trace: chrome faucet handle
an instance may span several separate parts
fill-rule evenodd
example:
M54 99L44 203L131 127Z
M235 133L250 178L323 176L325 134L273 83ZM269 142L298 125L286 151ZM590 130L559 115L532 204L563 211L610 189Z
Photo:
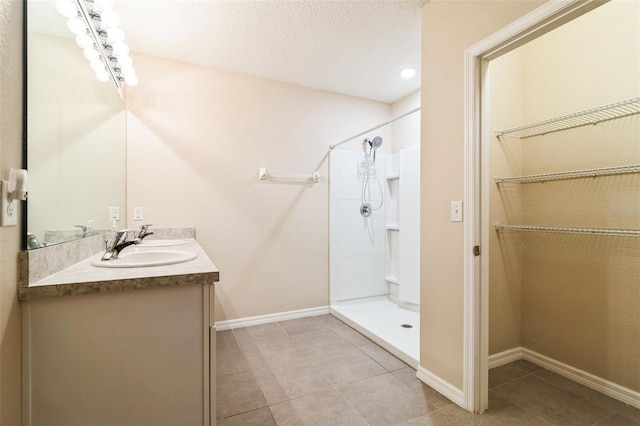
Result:
M142 239L148 235L150 235L154 233L152 232L148 232L149 227L153 225L151 224L144 224L137 230L136 230L134 234L134 238Z
M125 248L131 245L139 244L141 238L134 237L134 239L127 241L128 233L132 231L131 229L125 229L123 230L115 231L112 236L106 244L106 248L101 260L110 260L117 259L120 252Z

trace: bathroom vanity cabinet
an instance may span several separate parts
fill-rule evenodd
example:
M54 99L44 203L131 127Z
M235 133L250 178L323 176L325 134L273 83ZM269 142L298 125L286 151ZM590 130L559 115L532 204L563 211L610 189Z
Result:
M188 274L189 263L162 267L168 271L153 276L127 279L120 276L112 282L121 288L117 291L108 291L109 280L104 280L91 288L103 289L91 294L76 294L52 297L27 297L23 304L23 425L43 425L86 426L109 425L128 426L159 425L215 425L215 369L214 282L218 280L217 270L202 251L195 265L196 275ZM112 277L128 272L110 270L97 272ZM143 274L145 268L132 268ZM134 287L125 289L127 282ZM77 273L83 268L76 265ZM203 261L206 272L202 271Z

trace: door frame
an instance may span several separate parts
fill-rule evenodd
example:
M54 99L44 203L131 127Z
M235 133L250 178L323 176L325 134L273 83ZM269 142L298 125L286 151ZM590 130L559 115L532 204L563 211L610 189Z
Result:
M464 140L464 201L470 214L464 225L464 313L463 374L463 407L470 411L481 413L488 407L488 325L489 287L487 270L488 260L488 248L481 243L488 240L489 220L481 214L481 207L488 202L488 192L481 190L483 164L481 155L483 139L482 119L484 83L483 74L488 62L608 2L610 0L551 0L538 8L466 50L464 54L464 111L465 117ZM474 255L474 249L477 245L480 249L480 255Z

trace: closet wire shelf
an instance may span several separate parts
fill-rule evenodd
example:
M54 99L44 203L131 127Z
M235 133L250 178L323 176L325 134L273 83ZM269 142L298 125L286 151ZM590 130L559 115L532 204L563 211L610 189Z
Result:
M517 137L522 139L587 125L594 125L606 121L620 118L640 113L640 97L636 97L631 99L575 113L506 130L500 130L495 132L497 137L505 135Z
M538 232L557 233L582 234L612 236L635 237L640 237L640 230L630 229L609 229L592 227L594 228L566 227L543 226L527 225L506 225L495 223L494 227L496 231L515 231Z
M573 171L539 174L505 178L499 177L495 177L494 179L497 184L510 182L525 183L543 182L547 181L569 179L575 179L589 177L607 176L625 174L640 173L640 164L636 165L616 166L610 167L589 169Z

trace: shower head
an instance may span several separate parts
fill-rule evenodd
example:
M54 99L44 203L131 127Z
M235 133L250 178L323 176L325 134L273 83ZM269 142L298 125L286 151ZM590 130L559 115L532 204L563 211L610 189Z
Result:
M380 136L376 136L369 142L372 149L377 149L382 145L383 141L383 140Z

